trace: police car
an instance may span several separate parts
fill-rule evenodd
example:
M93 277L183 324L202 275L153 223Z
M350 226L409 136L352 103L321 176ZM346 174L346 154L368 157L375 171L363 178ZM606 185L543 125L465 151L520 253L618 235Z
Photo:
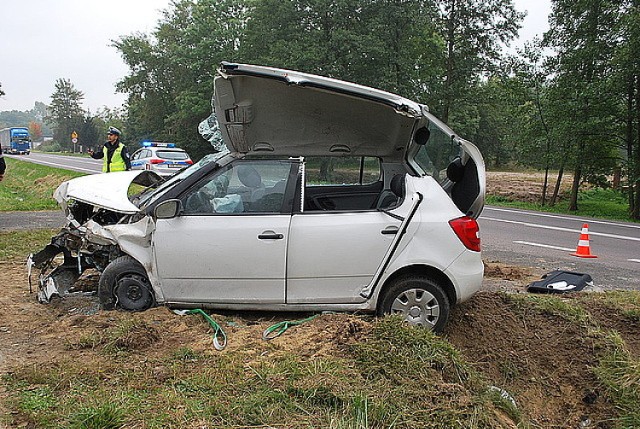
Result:
M170 176L193 163L188 154L182 149L176 147L174 143L146 142L141 143L143 147L134 152L131 158L131 166L132 170L151 170L162 176Z

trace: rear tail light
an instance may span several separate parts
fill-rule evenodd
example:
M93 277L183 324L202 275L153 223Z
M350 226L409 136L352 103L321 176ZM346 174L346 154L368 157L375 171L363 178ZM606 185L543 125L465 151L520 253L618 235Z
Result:
M481 242L479 234L479 226L476 220L467 216L451 220L450 219L449 223L455 233L468 250L479 252L480 250L480 244Z
M194 164L192 163L194 162L190 159L186 160L186 163L190 165Z
M152 164L160 164L164 162L164 160L160 159L151 158L149 162Z

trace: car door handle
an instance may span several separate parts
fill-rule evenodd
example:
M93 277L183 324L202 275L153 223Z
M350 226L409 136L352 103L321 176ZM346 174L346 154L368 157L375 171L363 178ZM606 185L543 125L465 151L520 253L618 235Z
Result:
M399 230L398 227L394 226L389 226L381 231L381 234L386 235L393 235L397 234Z
M279 234L272 232L268 231L258 235L258 239L263 240L279 240L284 238L283 234Z

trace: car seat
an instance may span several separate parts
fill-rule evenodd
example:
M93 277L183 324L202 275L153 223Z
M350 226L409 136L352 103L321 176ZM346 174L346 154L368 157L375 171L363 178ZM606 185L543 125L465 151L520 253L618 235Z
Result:
M262 181L261 176L255 168L249 165L242 165L238 167L237 175L240 181L246 188L246 192L243 192L243 200L248 203L245 207L254 203L264 196L265 192L265 187Z
M397 174L392 177L388 189L382 190L377 199L375 205L375 209L385 209L397 206L401 202L404 195L405 175L403 174Z

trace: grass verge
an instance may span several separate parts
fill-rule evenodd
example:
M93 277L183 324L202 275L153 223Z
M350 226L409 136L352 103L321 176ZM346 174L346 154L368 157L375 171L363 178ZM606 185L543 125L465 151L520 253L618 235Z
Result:
M145 322L124 321L100 333L92 340L80 339L82 347L70 346L67 350L82 350L86 359L69 359L46 366L27 365L1 377L10 395L12 409L18 410L21 419L41 428L196 427L379 428L464 428L501 427L495 417L502 406L500 399L487 392L486 383L448 342L426 331L409 327L397 319L388 318L375 321L367 340L345 347L339 355L316 356L311 359L298 352L285 352L270 345L270 351L254 355L247 350L219 354L203 353L181 347L156 356L144 356L140 342L130 340L157 328ZM88 362L89 353L96 353L96 359Z
M46 244L50 243L51 239L60 229L37 229L35 230L25 230L4 232L0 232L0 243L3 243L0 247L0 261L12 261L25 260L28 254L41 250Z
M58 209L57 203L52 197L53 192L59 184L66 180L85 175L82 173L69 171L5 157L7 168L5 178L0 184L0 211L33 211Z
M610 420L614 428L640 428L640 361L637 356L630 353L619 333L602 326L595 315L589 312L593 309L601 309L605 306L604 316L605 320L614 315L628 318L631 325L640 308L640 293L636 291L617 291L604 293L592 293L585 295L577 295L575 300L570 295L566 298L552 295L506 295L523 313L532 310L545 314L558 317L581 328L584 332L584 336L593 339L593 351L597 357L597 364L592 369L613 408L617 410L617 416L611 416Z
M486 204L498 206L518 208L528 210L572 215L577 216L591 217L631 222L635 221L630 217L628 203L626 199L626 195L611 189L601 189L597 188L580 192L578 196L578 211L568 211L568 202L563 201L553 206L539 204L521 201L514 201L508 198L502 196L486 195Z

